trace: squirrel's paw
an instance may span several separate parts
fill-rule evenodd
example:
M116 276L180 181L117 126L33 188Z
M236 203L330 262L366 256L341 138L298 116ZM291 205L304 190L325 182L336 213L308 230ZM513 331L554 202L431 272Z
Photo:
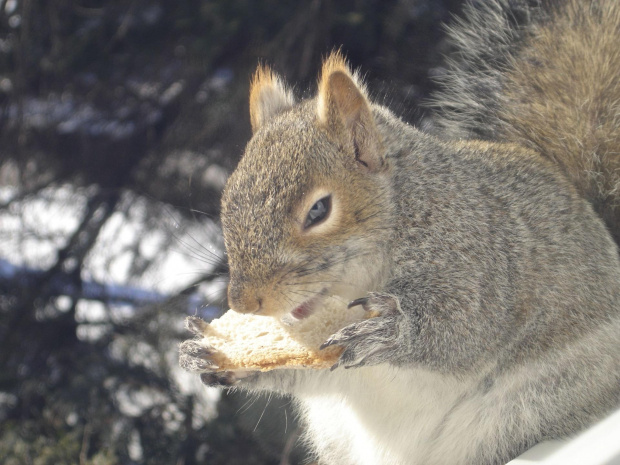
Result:
M242 376L238 376L236 372L229 371L219 372L215 371L219 368L211 358L214 352L212 349L201 344L198 340L193 339L184 341L179 347L179 363L182 368L190 372L200 374L200 379L203 384L210 386L230 387L237 384Z
M202 383L208 386L230 387L238 384L240 380L250 375L252 372L240 372L228 371L218 372L218 365L213 361L214 349L205 345L198 339L191 339L181 343L179 347L179 365L187 371L200 374L200 378ZM186 321L186 327L199 338L203 335L205 327L208 324L203 320L197 317L188 317Z
M347 368L360 367L366 365L374 365L390 361L398 350L400 327L403 317L398 298L390 294L370 293L368 296L351 302L348 306L362 305L365 310L374 314L371 318L347 326L330 337L321 347L322 349L332 345L340 345L345 348L337 363L331 369L333 370L340 366Z

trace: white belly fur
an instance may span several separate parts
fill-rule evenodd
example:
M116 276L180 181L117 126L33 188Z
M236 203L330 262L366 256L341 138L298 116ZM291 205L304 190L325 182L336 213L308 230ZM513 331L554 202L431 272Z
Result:
M616 342L620 320L589 333L572 343L569 350L555 351L493 377L493 382L483 383L485 369L477 370L478 376L455 377L419 369L396 368L388 365L343 370L312 372L301 378L292 391L300 401L300 410L307 425L309 442L321 458L320 465L447 465L492 463L512 457L527 443L547 437L546 427L553 425L552 435L567 434L599 417L618 405L618 363L620 348Z
M350 370L340 369L326 376L317 377L300 387L296 394L300 400L302 415L306 422L308 430L308 437L322 459L321 463L334 464L376 465L427 464L432 455L432 451L451 439L445 437L445 430L440 425L456 402L477 383L422 370L398 370L388 365ZM451 412L450 420L466 425L469 420L454 418L455 412ZM450 457L443 457L447 463L458 463L458 459L451 461Z

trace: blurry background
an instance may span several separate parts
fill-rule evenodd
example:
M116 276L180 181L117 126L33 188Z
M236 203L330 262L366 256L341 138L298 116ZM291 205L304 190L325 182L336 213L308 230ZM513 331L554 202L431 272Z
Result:
M459 12L462 0L321 0L299 1L215 0L0 0L0 464L61 464L304 464L304 449L295 442L299 432L289 400L210 391L177 367L177 345L187 337L182 324L188 313L211 318L225 308L226 269L218 220L220 191L250 136L247 100L249 79L259 60L268 63L287 78L299 96L312 95L322 56L340 46L353 65L362 69L374 97L416 125L432 129L432 120L420 104L433 89L430 78L442 75L444 56L450 53L442 24Z

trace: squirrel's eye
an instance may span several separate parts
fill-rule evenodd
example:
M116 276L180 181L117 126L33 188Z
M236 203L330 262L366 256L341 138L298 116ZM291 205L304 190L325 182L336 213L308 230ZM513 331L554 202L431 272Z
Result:
M324 220L328 216L330 212L331 206L331 196L327 196L322 198L315 203L309 211L303 228L308 228L317 224Z

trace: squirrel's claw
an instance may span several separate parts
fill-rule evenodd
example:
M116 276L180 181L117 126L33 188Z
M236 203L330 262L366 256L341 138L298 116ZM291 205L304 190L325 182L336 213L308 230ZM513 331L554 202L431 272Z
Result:
M354 300L349 303L347 307L349 309L355 306L362 305L365 310L367 306L369 298L367 297L363 297Z
M212 387L232 387L240 383L242 380L249 379L260 373L256 371L241 371L237 372L233 371L225 371L227 372L203 373L200 376L200 380L204 385Z
M364 328L360 324L357 323L347 326L331 336L321 345L319 349L322 350L330 346L335 345L343 345L351 341L356 338L363 336L365 333Z
M227 371L229 372L207 373L203 373L200 375L200 379L203 384L210 387L231 387L239 383L239 379L236 377L234 372Z
M185 328L195 335L201 337L203 336L208 324L207 322L200 318L195 316L188 316L185 321Z
M385 315L398 313L402 313L399 301L397 297L391 294L374 292L370 292L367 296L353 300L348 304L347 308L351 308L356 306L361 305L366 312L373 313L373 316Z

